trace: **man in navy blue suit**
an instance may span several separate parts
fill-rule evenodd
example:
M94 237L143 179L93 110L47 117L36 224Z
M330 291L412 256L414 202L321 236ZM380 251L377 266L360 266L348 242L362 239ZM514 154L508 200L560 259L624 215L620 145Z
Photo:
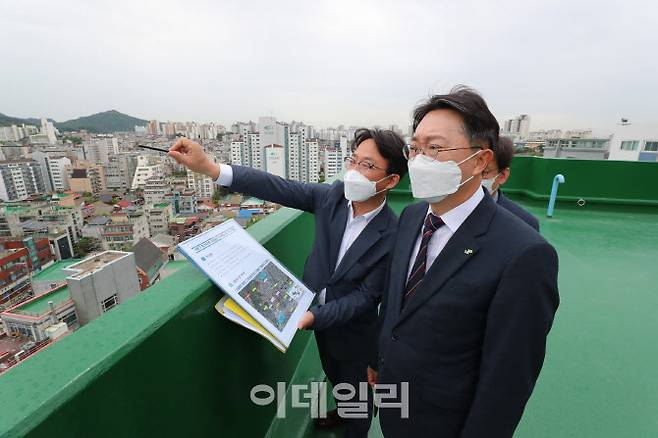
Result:
M517 216L537 231L539 231L539 222L536 217L527 211L522 207L505 196L500 188L506 182L510 175L510 168L514 153L513 141L508 137L500 136L498 142L494 157L489 163L482 176L482 185L487 189L489 193L499 205L505 208Z
M363 418L343 418L347 437L366 437L370 424L372 412L372 398L366 382L366 368L376 344L377 310L383 290L389 255L392 249L397 222L397 218L386 202L386 195L407 172L407 162L403 154L404 141L392 131L361 129L355 133L352 156L346 157L347 171L343 180L328 184L307 184L289 180L258 170L241 166L216 165L206 155L201 146L187 139L180 139L170 150L169 155L192 170L209 176L218 183L235 191L315 214L315 239L304 269L303 282L317 294L317 301L303 317L299 328L314 329L323 368L327 377L334 386L340 383L351 384L355 390L353 399L343 401L355 403L366 402L360 398L359 384L365 387L368 410ZM332 426L339 418L334 410L327 419L321 419L315 423L321 427Z
M499 135L499 125L482 98L470 88L457 87L448 94L433 96L415 110L413 122L414 133L411 143L405 148L413 196L423 202L408 206L401 214L380 314L380 331L377 359L372 359L368 373L370 382L397 388L397 400L381 399L386 403L404 400L407 410L381 406L379 410L381 428L386 437L431 436L445 438L511 438L533 389L544 360L546 340L559 302L557 281L558 259L555 249L538 233L487 195L481 185L481 175L493 158Z

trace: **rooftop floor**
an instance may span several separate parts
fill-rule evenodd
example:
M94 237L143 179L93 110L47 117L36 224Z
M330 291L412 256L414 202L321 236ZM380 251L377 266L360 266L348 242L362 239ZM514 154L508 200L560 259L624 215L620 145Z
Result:
M58 261L53 264L52 265L33 276L33 281L43 282L52 281L65 281L67 274L62 270L73 264L81 261L81 259L67 259Z
M69 277L76 278L80 278L104 268L106 266L116 260L126 257L130 253L124 252L108 250L98 254L90 256L76 264L69 265L65 270Z
M20 305L10 312L23 315L36 316L41 315L49 310L49 302L52 301L55 307L70 299L70 295L68 286L65 286L53 292L47 292L36 297Z
M8 336L0 336L0 356L8 352L16 352L21 346L30 341L29 337L23 336L10 337Z
M559 278L561 302L549 339L545 364L537 386L516 435L520 437L639 437L658 436L658 379L654 376L658 363L658 350L650 334L658 333L658 271L658 213L656 208L587 206L558 207L552 219L545 218L545 203L526 203L525 206L541 220L542 234L557 248L560 260Z

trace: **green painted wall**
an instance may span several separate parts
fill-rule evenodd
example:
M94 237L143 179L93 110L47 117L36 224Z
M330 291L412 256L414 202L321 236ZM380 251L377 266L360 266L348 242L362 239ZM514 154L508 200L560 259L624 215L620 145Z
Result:
M549 199L553 178L557 174L565 175L565 183L560 185L558 192L558 201L573 201L581 198L588 202L614 204L658 205L658 163L600 160L547 159L536 157L515 157L512 164L511 175L503 190L512 193L520 193L535 199Z
M556 174L565 175L565 183L559 186L558 201L573 202L582 198L588 203L643 205L658 206L658 163L622 161L557 159L534 157L516 156L512 162L510 178L503 187L504 192L523 195L535 200L549 200L553 179ZM411 195L408 175L406 175L392 195L403 198Z
M290 411L285 421L274 421L276 404L262 407L252 404L249 397L251 387L263 383L276 387L276 382L305 383L323 377L311 332L299 332L286 354L282 354L268 342L220 316L213 307L222 294L201 273L189 265L108 313L0 376L0 436L51 437L55 436L100 437L133 436L265 436L270 429L277 432L271 436L291 436L293 431L304 430L308 421L308 411L301 409ZM313 216L288 210L284 210L249 228L250 233L295 273L300 275L313 238Z

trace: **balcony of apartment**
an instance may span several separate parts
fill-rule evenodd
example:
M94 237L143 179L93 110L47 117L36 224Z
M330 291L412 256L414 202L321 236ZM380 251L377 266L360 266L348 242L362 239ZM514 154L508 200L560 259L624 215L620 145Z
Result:
M314 432L307 409L291 408L290 384L305 384L323 377L312 333L299 331L286 354L279 353L269 342L220 316L213 307L222 293L194 267L183 261L170 262L167 277L132 299L0 375L0 436L54 437L177 436L276 437L337 436ZM658 257L658 191L658 167L655 163L565 160L517 157L505 191L540 219L542 234L559 250L561 304L550 336L544 369L515 436L519 437L548 438L573 436L605 438L658 436L658 421L654 411L658 403L658 379L654 376L658 358L652 334L658 332L658 296L655 264ZM313 238L313 216L284 208L251 226L248 231L294 273L300 275ZM259 383L275 387L277 381L287 382L287 418L276 418L276 405L258 406L250 402L250 390ZM567 180L560 186L554 218L546 218L546 206L553 177L560 172ZM396 213L412 201L406 182L388 198ZM381 436L375 419L371 436Z

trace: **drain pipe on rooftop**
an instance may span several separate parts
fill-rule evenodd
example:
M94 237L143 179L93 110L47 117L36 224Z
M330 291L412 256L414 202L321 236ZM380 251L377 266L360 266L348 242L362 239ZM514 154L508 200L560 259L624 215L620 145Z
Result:
M547 217L553 217L553 213L557 196L558 188L559 184L565 183L565 179L562 174L558 174L554 176L553 182L547 212Z
M58 321L57 322L56 312L53 301L48 301L48 303L50 310L50 317L52 324L56 324Z

